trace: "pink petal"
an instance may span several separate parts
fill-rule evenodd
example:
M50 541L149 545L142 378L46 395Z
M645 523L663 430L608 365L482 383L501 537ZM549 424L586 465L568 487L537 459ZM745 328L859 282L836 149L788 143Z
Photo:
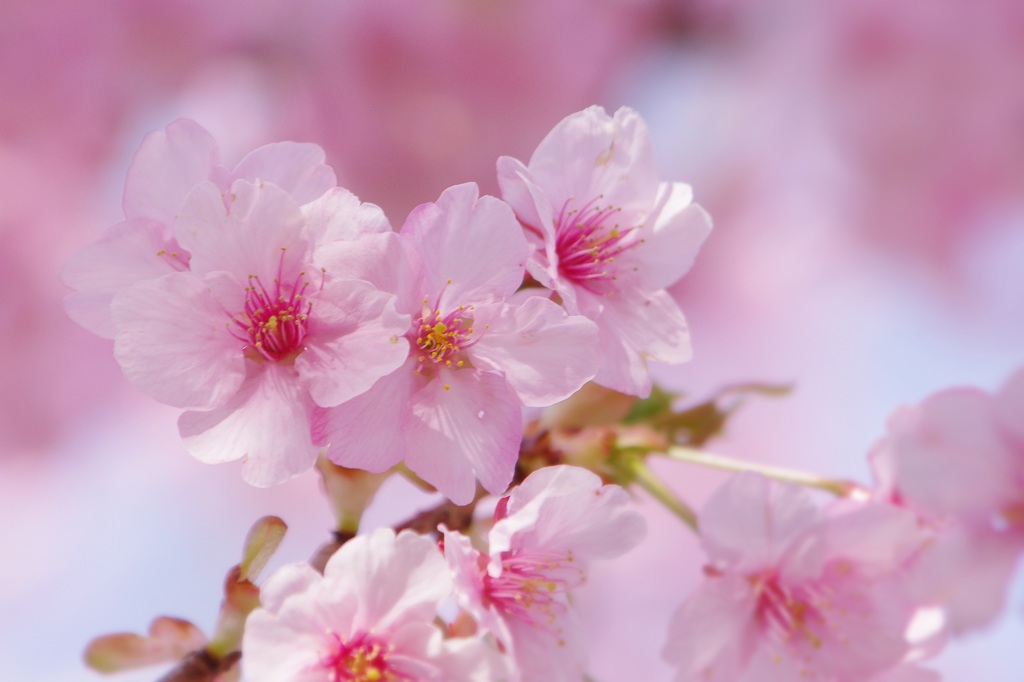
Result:
M418 272L418 259L396 232L367 233L350 239L333 241L317 247L313 255L315 265L323 268L327 276L333 279L352 279L365 280L382 291L397 294L396 306L399 311L407 313L417 312L422 309L422 299L415 289Z
M520 226L509 206L496 198L488 196L479 197L477 186L471 182L446 189L435 203L421 205L411 213L401 231L402 235L420 255L424 265L425 289L430 305L448 312L459 305L498 300L513 294L522 281L529 248Z
M286 191L299 205L311 202L336 185L336 178L332 169L324 164L325 152L317 145L308 143L278 142L263 146L247 154L235 168L232 175L236 178L248 180L254 183L271 183Z
M995 415L995 404L990 395L976 389L954 388L932 395L916 407L903 408L892 415L888 425L890 446L895 467L899 491L907 500L934 514L956 514L986 520L992 512L1016 501L1020 494L1016 481L1018 470L1014 455L999 430Z
M398 314L394 308L394 296L380 291L368 283L357 281L334 281L326 286L313 300L310 316L310 335L305 349L295 360L295 369L316 404L322 407L333 407L365 392L380 378L399 368L408 356L409 343L404 336L410 325L410 316Z
M396 371L382 378L368 391L334 408L320 409L315 412L313 431L315 443L329 446L328 457L339 465L379 473L387 470L403 459L405 452L404 425L409 415L409 401L413 387L413 373L417 362L411 360Z
M944 531L935 543L923 552L912 573L912 584L916 595L932 604L941 605L946 609L948 625L955 635L989 625L1002 610L1010 582L1024 549L1024 531L999 533L960 526Z
M559 465L543 468L531 474L510 494L506 516L494 524L490 534L490 553L496 559L504 552L515 549L524 552L569 552L582 566L594 559L605 559L619 556L638 544L645 535L646 525L639 513L631 507L629 496L620 486L604 485L598 475L579 467Z
M273 185L255 185L239 179L232 185L225 204L225 195L211 183L198 184L186 198L176 229L177 240L192 253L191 268L197 272L227 271L243 282L250 274L263 278L266 286L280 273L293 277L308 257L308 243L299 206L287 193Z
M502 655L491 645L480 637L473 638L450 638L442 642L443 651L431 660L441 673L441 679L447 682L488 682L509 679L509 667L506 656Z
M509 204L520 221L533 230L540 231L537 235L547 242L554 240L555 236L554 218L557 213L545 194L533 181L529 170L520 161L503 155L497 162L498 181L503 200Z
M742 473L732 477L714 493L700 512L699 525L703 546L713 561L739 573L753 573L774 565L797 537L818 521L821 515L807 493L797 486L773 481L755 473Z
M674 614L669 625L667 641L662 651L663 658L679 669L674 682L696 682L701 681L732 682L739 679L742 671L752 655L755 644L753 622L756 600L748 582L740 576L728 575L707 580L693 592Z
M278 612L286 600L294 595L305 592L321 582L323 578L309 563L297 563L284 566L279 569L260 585L260 600L262 608L272 612Z
M388 233L392 231L389 223L382 210L376 205L362 202L349 190L338 187L334 187L315 200L302 206L302 210L312 240L319 245L328 244L335 241L348 241L366 234Z
M703 208L692 202L692 188L684 183L662 183L659 187L659 195L653 211L647 218L641 234L642 242L628 255L638 266L639 286L646 290L663 289L673 284L689 271L701 245L712 229L711 218Z
M405 622L414 621L431 622L435 616L438 604L451 594L452 583L446 564L436 544L427 538L409 531L403 531L397 535L389 528L381 528L368 535L358 537L348 542L328 560L324 572L325 581L334 586L356 594L359 601L359 608L353 626L355 630L375 630L384 632Z
M511 481L522 435L521 403L505 379L498 374L468 369L440 370L437 377L418 391L412 398L412 413L406 433L406 440L409 446L405 461L412 470L457 504L466 504L475 497L475 478L491 493L502 493Z
M650 393L651 382L647 364L648 359L669 363L687 362L692 356L688 327L682 312L672 298L664 291L645 293L634 291L603 301L603 310L596 318L589 315L598 324L600 349L599 368L595 379L597 383L624 393L645 396ZM595 298L590 294L585 294L588 299Z
M309 622L309 618L295 617L305 615L290 607L287 619L263 609L258 609L249 615L245 624L242 647L245 652L241 662L242 673L246 682L323 682L326 673L320 665L324 644L324 631L327 626L319 621Z
M891 573L900 569L921 546L928 536L919 525L915 514L909 510L885 504L868 503L857 508L829 518L826 525L825 538L828 545L827 557L841 557L854 561L862 573L880 575Z
M193 120L179 118L162 131L155 131L146 136L134 157L127 176L123 201L126 218L146 217L172 226L187 194L196 184L223 176L224 171L218 165L218 154L216 142L210 134Z
M516 619L509 619L508 624L511 634L511 651L522 682L530 682L534 680L549 682L578 682L583 679L588 653L581 623L572 608L545 623L545 628Z
M76 292L65 298L65 308L72 319L90 331L106 338L113 338L115 332L110 307L114 295L122 289L138 281L157 278L187 268L188 253L181 249L170 235L170 229L162 223L143 218L134 218L117 224L107 229L99 239L86 245L67 261L61 271L61 281Z
M250 362L251 374L233 398L224 406L207 412L186 412L179 418L179 430L189 452L198 460L213 464L243 458L242 478L252 485L264 487L283 482L312 468L318 449L310 442L310 416L313 405L291 368L268 363L257 367Z
M205 409L222 404L239 389L246 372L239 342L225 330L229 317L215 301L206 283L189 273L175 273L153 280L141 281L117 294L113 299L112 312L115 328L115 356L129 380L144 392L163 403L189 409Z
M625 222L632 223L643 217L654 203L658 183L652 149L645 125L636 111L622 107L610 118L601 107L593 106L566 118L556 125L537 147L528 165L535 182L543 188L556 210L571 196L584 203L603 194L603 202L622 208Z
M567 315L564 309L549 300L536 296L528 298L522 305L502 305L478 306L473 324L479 330L486 325L486 330L469 352L475 365L502 371L525 405L532 406L547 406L569 397L594 376L596 365L597 327L587 318Z

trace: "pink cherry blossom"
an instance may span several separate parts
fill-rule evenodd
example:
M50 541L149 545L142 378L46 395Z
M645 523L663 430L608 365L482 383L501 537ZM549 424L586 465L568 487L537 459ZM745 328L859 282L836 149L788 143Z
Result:
M915 572L915 586L923 596L945 606L952 631L960 632L986 625L1000 612L1009 581L1024 549L1024 433L1020 432L1024 410L1024 371L1019 371L994 395L974 388L953 388L936 393L915 406L903 406L889 418L887 435L873 452L875 468L886 474L882 481L891 500L915 510L939 534L929 551L922 555Z
M234 180L244 179L254 183L269 182L284 190L301 206L318 198L335 185L334 172L324 163L324 153L317 145L286 142L275 143L255 149L232 169L221 165L216 140L193 120L179 119L162 130L148 134L133 159L125 185L123 208L126 220L111 227L96 241L87 245L65 264L62 273L63 282L77 291L65 299L66 312L78 323L101 336L112 338L114 333L109 304L118 291L136 282L190 269L190 252L179 243L175 233L175 225L187 195L198 184L209 181L222 191L227 192Z
M413 322L404 332L409 352L401 369L378 382L369 392L334 409L319 412L315 429L319 441L329 445L329 458L344 466L382 471L404 459L409 468L456 503L466 504L474 497L477 479L489 493L503 493L511 480L522 436L522 406L547 406L569 396L593 376L596 329L588 319L570 315L549 300L535 296L513 303L513 296L522 281L529 248L509 207L495 197L480 197L474 183L448 188L435 203L423 204L409 216L398 238L367 240L352 247L340 243L323 251L332 255L323 262L343 268L354 261L352 248L375 247L393 267L361 270L357 276L399 293L398 310L409 313Z
M523 680L576 681L583 675L587 654L569 598L570 591L584 583L591 560L615 558L633 547L643 538L645 526L641 515L628 507L629 496L619 486L603 485L599 477L585 469L563 465L543 468L532 474L499 503L495 522L489 534L489 557L474 549L468 538L455 531L444 531L445 555L455 575L455 587L461 607L474 617L481 628L493 634L515 660Z
M902 568L923 540L912 513L887 505L857 505L829 515L816 508L807 494L795 485L772 482L757 474L740 474L723 485L707 503L700 517L701 540L709 556L706 581L688 598L671 622L663 656L678 668L677 682L692 680L760 681L811 679L834 682L864 681L899 664L910 649L904 633L916 608L902 580Z
M335 231L323 218L325 202L333 208L332 221L368 227L367 214L380 210L361 205L343 190L330 191L303 211L291 194L274 183L235 180L227 193L208 180L197 184L182 203L176 224L176 240L190 255L188 270L137 282L114 295L115 355L127 377L141 390L162 402L189 410L180 418L179 429L191 454L209 464L244 458L243 477L252 484L266 486L310 469L319 449L312 444L309 424L313 406L335 406L369 389L376 380L401 365L409 351L403 335L410 318L394 311L394 297L365 282L334 277L332 271L314 265L314 247L353 236ZM381 215L377 228L388 226Z
M445 639L434 623L439 605L452 591L451 577L434 542L408 531L396 535L391 529L379 529L370 535L358 537L344 544L327 562L322 576L306 563L285 566L269 578L261 588L261 606L247 618L242 648L242 672L246 682L488 682L501 679L504 664L500 656L479 638Z
M600 331L600 362L596 382L629 394L647 395L652 385L646 364L648 359L677 364L691 359L689 332L680 308L664 290L687 272L711 226L710 218L693 200L690 186L680 183L658 183L647 129L635 111L621 107L612 118L596 105L563 120L542 140L527 165L506 156L498 160L498 177L504 199L512 205L534 248L527 270L539 283L555 292L568 310L596 321Z

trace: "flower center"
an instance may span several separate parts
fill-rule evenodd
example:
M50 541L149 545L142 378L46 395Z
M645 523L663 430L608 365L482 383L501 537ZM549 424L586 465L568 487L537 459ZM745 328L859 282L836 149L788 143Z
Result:
M750 581L757 595L755 616L761 627L785 640L790 640L795 637L803 640L816 649L822 646L821 636L814 631L828 626L822 613L830 607L827 599L812 587L805 586L790 588L780 585L776 576L770 574L765 576L751 577Z
M431 310L425 300L423 312L414 332L409 338L419 350L417 368L414 373L421 374L428 360L434 366L442 365L446 367L463 367L466 362L458 356L461 352L472 346L475 342L472 338L473 331L471 318L465 317L466 313L473 310L472 305L468 310L461 306L446 315L435 309Z
M484 598L505 614L557 634L558 622L568 609L566 594L569 589L583 583L585 579L582 568L575 564L572 552L553 553L534 552L525 554L510 554L502 559L502 573L496 578L485 572L484 577Z
M246 344L246 350L255 352L256 357L275 362L291 360L303 350L303 342L307 333L308 317L313 304L304 300L305 293L310 284L305 278L306 272L300 272L292 283L283 283L281 278L284 255L282 248L282 260L278 268L278 276L273 279L268 288L258 275L248 274L248 284L245 288L245 301L243 313L232 317L235 328L231 330L232 335Z
M328 655L321 657L321 666L331 674L330 682L400 682L409 679L399 675L390 665L388 659L390 648L379 640L361 632L345 642L334 631L327 631Z
M579 208L570 208L571 198L565 202L558 217L556 232L556 248L559 270L562 276L596 294L611 296L618 292L618 267L615 262L617 257L643 242L635 233L640 226L621 227L613 219L622 209L611 206L600 207L597 202L604 196L602 195Z

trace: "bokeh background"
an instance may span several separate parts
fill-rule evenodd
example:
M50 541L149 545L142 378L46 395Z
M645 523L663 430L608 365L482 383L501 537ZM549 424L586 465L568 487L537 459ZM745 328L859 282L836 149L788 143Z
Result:
M393 224L451 184L472 180L495 193L494 161L502 153L525 159L557 120L590 104L635 107L647 119L663 178L690 182L716 227L690 275L674 289L691 322L697 357L687 366L657 369L662 384L698 399L726 384L752 380L793 383L792 396L749 401L714 448L722 453L868 481L865 455L894 407L958 383L996 389L1024 357L1024 2L1005 0L430 0L0 0L0 493L0 680L56 682L99 679L79 659L88 639L103 632L144 630L155 615L176 614L209 629L216 614L221 582L251 522L267 512L282 516L293 528L274 563L305 559L325 537L331 521L312 473L267 491L242 484L236 465L207 467L192 460L177 442L175 410L154 404L122 379L109 342L95 338L63 316L59 267L70 254L121 218L120 194L128 162L144 134L184 115L214 132L229 163L259 144L284 139L321 143L342 184L385 209ZM659 657L669 616L700 577L701 556L685 529L641 495L651 532L644 544L618 562L599 568L580 600L594 645L590 671L599 682L671 679ZM932 663L949 680L1017 681L1024 666L1023 590L1018 579L1003 617L990 629L954 643ZM698 505L723 478L718 474L666 463L657 467L680 493ZM397 481L388 485L367 519L370 525L394 522L423 502ZM115 677L126 682L156 679L159 669Z

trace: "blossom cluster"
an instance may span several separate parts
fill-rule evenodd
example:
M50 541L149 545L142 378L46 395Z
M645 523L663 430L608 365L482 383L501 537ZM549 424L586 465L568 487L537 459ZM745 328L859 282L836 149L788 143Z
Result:
M316 145L284 142L258 148L232 167L222 164L215 140L197 123L182 119L147 137L131 163L124 195L125 218L66 264L67 310L82 326L114 340L114 353L128 379L144 393L183 411L178 426L188 452L205 463L243 460L242 476L257 487L277 484L317 466L338 521L334 540L308 562L286 565L257 587L253 581L283 533L283 521L256 524L240 564L229 572L218 628L208 640L189 622L159 618L148 637L121 635L96 641L88 655L98 670L198 655L214 679L400 682L427 680L577 682L587 674L586 636L572 601L595 561L616 558L642 541L646 527L626 488L642 488L698 533L706 558L703 580L672 616L662 650L676 681L932 682L938 677L920 663L939 652L947 636L980 627L996 616L1024 547L1024 374L1018 371L997 394L956 387L896 411L870 457L877 477L873 488L719 457L699 449L719 434L734 406L722 404L729 392L687 409L652 384L648 360L680 364L692 356L687 323L667 288L688 271L712 224L685 184L658 181L646 128L634 110L590 108L558 123L526 163L507 156L496 161L501 198L481 195L475 183L456 184L412 211L396 232L380 209L342 188ZM387 474L397 469L448 499L406 523L366 533L359 518ZM736 471L697 513L656 478L644 462L653 455ZM824 489L838 498L823 505L801 486ZM731 392L778 393L778 388L750 385ZM494 514L474 514L490 495Z
M409 680L580 680L587 659L568 594L585 581L591 560L618 556L640 541L645 527L639 513L627 507L628 497L619 486L604 486L596 475L576 467L558 466L539 471L501 500L488 539L489 553L481 553L459 531L445 531L442 549L420 534L381 529L349 541L328 560L322 575L306 563L284 566L261 587L262 606L248 618L243 645L243 675L251 682L309 679L338 681ZM478 629L472 635L461 632L459 617L448 628L457 635L446 638L435 624L441 603L453 596Z
M68 314L92 331L115 339L115 357L134 386L160 401L185 410L178 425L188 451L203 462L244 461L243 478L257 486L273 485L310 469L321 447L339 465L381 472L401 462L456 503L469 503L479 482L490 493L501 493L510 484L522 434L522 409L560 402L591 380L640 396L651 390L647 359L681 363L690 357L687 327L679 307L663 289L685 273L711 224L684 184L658 183L648 133L636 113L624 108L611 117L596 106L565 120L542 142L527 165L505 157L497 164L505 200L480 195L475 184L456 185L412 212L396 233L381 210L339 187L318 146L284 142L257 148L231 169L221 163L214 139L196 123L182 119L147 137L131 163L124 195L125 219L77 254L64 268L63 280L77 292L67 298Z

